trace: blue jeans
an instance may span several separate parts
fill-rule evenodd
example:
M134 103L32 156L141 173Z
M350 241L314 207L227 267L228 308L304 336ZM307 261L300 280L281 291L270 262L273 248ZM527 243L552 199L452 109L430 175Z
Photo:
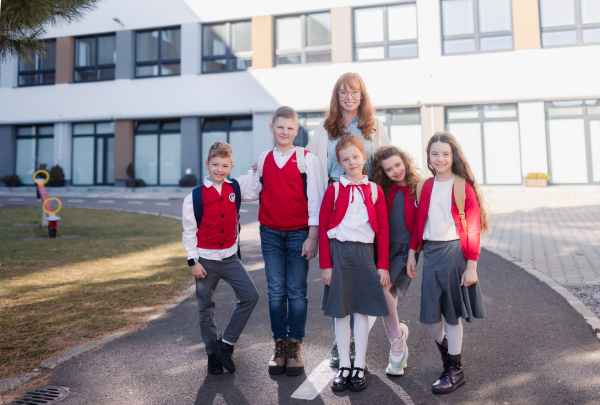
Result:
M260 232L262 253L265 263L265 268L268 287L269 306L272 334L273 339L281 338L286 339L293 338L301 342L305 334L305 327L307 316L307 278L309 263L302 255L302 247L308 236L308 231L282 231L267 227L261 224L259 228Z

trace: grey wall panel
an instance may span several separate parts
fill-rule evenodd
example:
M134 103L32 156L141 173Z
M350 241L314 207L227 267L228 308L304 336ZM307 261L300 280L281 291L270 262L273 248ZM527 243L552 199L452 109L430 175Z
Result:
M0 74L0 88L10 88L18 86L18 60L15 58L9 58L1 63Z
M201 27L199 23L189 23L181 25L181 75L191 75L200 73L200 52L201 46L200 27Z
M274 138L269 129L269 123L272 123L273 112L253 113L253 131L254 153L254 159L257 160L262 152L273 149L274 145Z
M351 7L331 8L332 24L332 63L347 63L352 62L353 58L352 57L353 48L352 41L352 11Z
M69 184L71 179L72 145L72 127L70 123L54 123L54 165L60 165L65 175L65 179Z
M181 165L182 177L185 175L186 169L191 169L192 175L193 173L200 182L201 172L200 141L200 119L195 117L181 118Z
M14 174L15 168L15 156L16 152L15 141L15 128L12 126L0 126L0 177ZM5 187L4 183L0 182L0 187Z
M132 79L134 76L135 50L135 32L130 30L116 31L116 51L117 55L116 62L116 68L115 75L116 79Z

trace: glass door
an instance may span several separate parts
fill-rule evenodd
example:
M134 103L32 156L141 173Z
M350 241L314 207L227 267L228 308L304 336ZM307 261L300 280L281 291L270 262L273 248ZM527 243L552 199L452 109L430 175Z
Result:
M114 123L86 123L86 124L73 124L73 147L72 170L72 179L73 185L110 185L114 184Z

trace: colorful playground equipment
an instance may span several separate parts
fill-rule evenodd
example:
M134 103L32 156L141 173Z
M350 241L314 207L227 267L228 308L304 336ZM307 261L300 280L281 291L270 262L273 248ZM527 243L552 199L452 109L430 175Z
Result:
M57 234L57 221L61 220L56 214L62 209L62 203L57 197L49 197L45 187L45 185L51 177L46 170L39 170L34 173L33 178L38 190L40 196L42 200L42 226L45 226L46 219L48 224L48 238L56 238ZM44 174L46 177L42 182L38 182L38 177L36 176L40 173ZM51 203L52 199L58 203L58 208L54 209Z

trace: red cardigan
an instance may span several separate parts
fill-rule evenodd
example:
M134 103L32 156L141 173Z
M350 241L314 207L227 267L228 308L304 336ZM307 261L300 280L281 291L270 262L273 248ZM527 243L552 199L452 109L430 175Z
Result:
M467 182L465 186L466 201L465 202L465 218L468 229L464 230L459 217L458 209L454 201L454 185L452 189L452 204L451 211L460 241L464 257L468 260L478 261L481 248L480 237L480 209L476 195L471 185ZM428 214L434 181L433 177L425 182L422 189L417 214L415 225L415 232L413 232L410 244L411 249L416 250L423 245L423 236Z
M332 264L330 250L330 240L326 233L330 230L334 228L342 222L348 208L350 195L349 192L350 187L345 187L340 182L338 197L334 207L335 190L333 186L328 187L325 193L321 206L319 220L319 264L322 269L333 268ZM374 205L372 201L371 185L360 185L361 189L363 193L368 214L370 224L376 236L378 257L377 268L389 270L389 227L385 199L382 189L378 186L378 198Z
M396 195L400 189L403 194L404 202L404 218L407 229L412 236L417 213L417 208L415 204L415 196L410 194L411 189L407 186L399 186L393 185L391 191L386 197L386 201L388 217L391 213L392 206Z

